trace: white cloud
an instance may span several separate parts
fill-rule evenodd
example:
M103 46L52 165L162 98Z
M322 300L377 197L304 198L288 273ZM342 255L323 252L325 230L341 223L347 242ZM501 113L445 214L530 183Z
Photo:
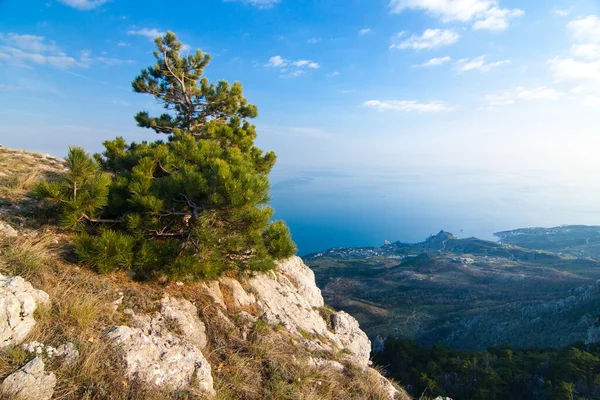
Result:
M300 59L295 61L288 60L278 55L270 58L268 62L265 66L273 68L279 69L282 74L281 77L290 78L297 77L305 74L308 69L319 69L320 65L313 61L304 59Z
M151 28L143 28L139 29L135 29L127 31L128 35L134 35L143 36L153 40L157 37L159 36L163 36L167 33L154 28L150 29Z
M288 61L284 59L280 56L274 56L270 58L268 64L267 62L266 66L273 67L283 67L287 65L288 63Z
M363 28L365 29L360 29L359 31L359 35L362 36L366 35L367 34L372 33L372 29L370 28Z
M432 29L426 29L422 35L418 35L414 34L409 38L397 44L392 44L389 48L404 49L412 48L416 50L429 49L433 49L439 47L453 44L461 37L455 32L450 30ZM404 36L404 32L397 34L397 38L400 38Z
M438 58L433 58L426 62L422 64L418 64L412 66L414 67L419 68L425 68L429 67L438 66L446 63L451 61L453 59L449 56Z
M310 44L314 44L318 43L322 41L322 39L317 37L315 37L308 40L309 45Z
M453 109L447 106L442 102L420 103L416 101L385 100L384 100L371 100L364 102L364 106L376 109L378 111L394 111L417 112L434 112L449 111Z
M566 16L570 15L571 11L572 10L564 9L555 9L554 11L553 9L553 13L558 16L562 17L566 17Z
M590 60L600 60L600 18L595 15L591 15L573 20L567 24L567 28L572 38L575 43L572 47L572 53L577 57L578 57Z
M13 33L4 34L0 32L0 60L4 60L18 66L30 68L34 65L44 65L54 67L60 69L66 69L74 67L88 67L94 63L100 63L109 66L117 65L134 62L131 60L123 60L115 58L100 57L92 58L90 51L82 51L78 59L63 52L53 41L48 41L45 37L29 35L21 35Z
M390 0L389 4L392 13L400 13L408 9L422 10L434 16L438 17L444 22L470 22L474 21L474 29L504 30L509 26L509 19L524 15L524 11L519 9L506 9L500 8L498 0Z
M108 2L110 0L59 0L61 3L79 10L90 10L98 7Z
M486 95L485 100L489 106L506 106L515 104L517 101L522 100L526 101L531 100L545 100L554 101L560 99L564 94L553 89L545 86L533 89L518 88L511 92L503 92L505 93Z
M600 59L600 43L587 43L585 44L576 44L572 46L572 51L575 56L583 58L590 60L596 60Z
M121 41L116 44L120 47L128 47L132 45L130 43L126 43L126 42Z
M571 34L574 40L581 42L591 42L600 43L600 18L595 15L591 15L586 17L577 19L572 21L567 24L567 27Z
M487 63L484 56L480 56L473 59L467 59L467 58L459 60L455 65L456 70L459 72L465 72L475 70L487 72L494 68L510 63L510 60L505 60L494 62Z
M339 76L340 74L340 72L336 71L334 71L326 76L331 77Z
M257 8L262 9L272 8L272 7L280 2L280 0L223 0L226 2L241 2L241 3L257 7Z
M556 58L549 60L550 67L555 79L559 82L588 82L600 84L600 61L587 62L575 60L571 58L565 59Z
M519 9L501 9L496 7L487 11L484 18L475 22L472 29L479 30L484 30L501 31L506 29L510 26L508 20L512 18L518 17L524 15L524 11Z
M299 60L293 62L293 65L299 68L303 68L305 67L313 69L317 69L320 68L319 64L315 62L313 62L309 60Z

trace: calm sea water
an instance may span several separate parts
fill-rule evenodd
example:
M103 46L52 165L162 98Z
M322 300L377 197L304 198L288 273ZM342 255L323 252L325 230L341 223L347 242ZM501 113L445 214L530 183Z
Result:
M286 171L276 170L272 176L272 205L276 211L276 218L286 220L298 245L300 256L334 247L381 246L385 240L411 242L421 241L443 229L461 237L475 236L484 239L494 240L493 232L524 227L570 224L600 225L600 184L592 171L583 172L531 171L495 172L483 170L467 170L440 171L421 168L413 171L385 171L378 173L358 173L327 171Z

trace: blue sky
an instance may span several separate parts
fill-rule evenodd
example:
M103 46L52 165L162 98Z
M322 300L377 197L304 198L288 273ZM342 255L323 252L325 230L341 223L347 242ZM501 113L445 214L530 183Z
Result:
M354 193L367 188L355 182L387 184L387 176L423 169L452 182L463 171L480 171L480 176L536 170L565 182L572 176L595 178L600 171L597 153L600 143L600 3L594 0L205 0L199 1L51 0L0 0L0 144L64 156L68 145L82 145L90 151L99 151L103 140L120 135L134 141L158 139L155 133L137 128L132 116L138 111L161 112L152 98L132 93L130 82L143 68L153 63L153 35L172 29L190 49L200 48L214 57L206 72L210 80L242 81L247 98L259 107L259 145L277 152L279 160L273 175L274 187L292 197L311 192L310 184L321 178L320 188L328 188L327 177L350 174Z

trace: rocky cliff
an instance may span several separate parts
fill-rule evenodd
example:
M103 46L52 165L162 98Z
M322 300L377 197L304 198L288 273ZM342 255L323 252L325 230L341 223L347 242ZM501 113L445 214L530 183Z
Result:
M260 399L266 398L307 399L405 399L407 395L370 366L371 343L354 318L344 312L337 312L326 306L312 271L297 257L280 262L275 270L263 274L223 277L216 281L187 283L165 280L157 282L136 282L124 273L107 276L98 275L74 263L69 235L44 224L45 217L28 193L28 182L43 173L61 173L60 160L0 148L0 162L5 168L0 180L0 272L0 332L0 391L4 397L28 399L173 398Z

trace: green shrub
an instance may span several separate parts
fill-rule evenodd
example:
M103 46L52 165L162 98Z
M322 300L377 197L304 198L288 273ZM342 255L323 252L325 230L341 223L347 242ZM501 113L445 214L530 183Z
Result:
M98 236L92 236L86 233L81 233L76 240L76 252L80 260L96 271L103 274L113 272L122 269L127 269L132 266L134 254L133 248L135 243L133 238L127 234L109 229L103 229Z

